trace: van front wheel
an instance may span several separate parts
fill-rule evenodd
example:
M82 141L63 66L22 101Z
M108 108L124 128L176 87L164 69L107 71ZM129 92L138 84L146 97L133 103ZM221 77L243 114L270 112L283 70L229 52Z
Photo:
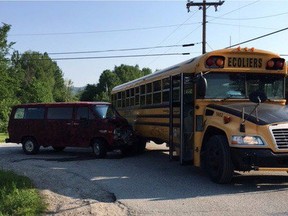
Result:
M37 144L36 140L35 140L31 138L27 138L23 141L22 146L22 148L25 154L31 155L32 154L37 154L39 151L40 146Z
M107 153L106 147L104 142L101 140L94 140L92 145L93 151L95 155L96 158L105 158Z

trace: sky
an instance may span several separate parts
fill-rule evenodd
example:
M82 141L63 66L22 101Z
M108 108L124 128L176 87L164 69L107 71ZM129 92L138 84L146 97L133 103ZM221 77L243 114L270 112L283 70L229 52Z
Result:
M125 64L134 66L138 64L140 68L148 67L153 71L165 68L202 54L202 10L195 6L191 7L188 14L185 0L169 1L160 0L156 1L149 0L119 1L99 1L95 0L85 1L0 1L0 24L5 23L11 25L11 29L8 35L8 42L15 42L13 48L21 53L26 51L47 52L51 58L55 60L62 71L65 80L72 80L74 87L82 87L88 84L97 84L100 75L105 69L113 70L115 66ZM223 48L283 29L288 28L288 0L261 0L247 1L227 0L215 10L214 6L207 8L207 19L206 48L207 52ZM287 60L288 48L288 30L284 30L278 33L247 43L241 44L240 47L253 47L271 51L283 55ZM183 47L181 45L195 43L195 46ZM206 2L218 2L218 0L206 0ZM183 53L190 53L190 55L180 55ZM201 3L202 0L193 1Z

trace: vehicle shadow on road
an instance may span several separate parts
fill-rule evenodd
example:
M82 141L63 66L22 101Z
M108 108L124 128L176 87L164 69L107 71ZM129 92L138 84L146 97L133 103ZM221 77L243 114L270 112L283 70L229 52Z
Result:
M163 200L171 200L187 198L202 197L257 192L280 191L288 189L288 177L287 173L273 173L255 172L240 174L236 173L231 183L223 185L212 183L203 170L189 165L181 166L178 161L169 161L168 150L164 149L151 150L147 149L144 154L131 157L123 157L119 152L115 152L108 155L106 159L96 159L90 149L67 148L62 152L56 152L52 149L41 149L40 153L36 155L27 155L23 154L21 147L5 147L7 151L7 160L2 157L1 160L4 165L7 161L7 168L12 168L32 178L36 181L43 181L43 184L36 184L42 189L47 189L59 194L71 197L85 199L94 199L100 201L111 202L115 202L114 193L117 199L148 199L152 201Z

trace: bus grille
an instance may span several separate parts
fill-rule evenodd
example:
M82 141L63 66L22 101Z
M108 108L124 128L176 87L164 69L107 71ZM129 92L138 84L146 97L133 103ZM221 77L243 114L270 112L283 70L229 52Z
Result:
M288 128L274 128L276 129L272 129L272 132L277 145L278 149L288 149Z

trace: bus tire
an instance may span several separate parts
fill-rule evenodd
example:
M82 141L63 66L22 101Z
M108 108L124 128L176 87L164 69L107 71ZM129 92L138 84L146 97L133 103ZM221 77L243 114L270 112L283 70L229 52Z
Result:
M25 154L29 155L33 154L37 154L39 151L40 147L36 141L35 139L28 137L29 138L25 138L22 143L22 148Z
M221 135L213 135L208 141L206 146L205 155L205 168L209 176L213 182L221 184L230 183L232 179L234 171L233 166L233 164L231 158L230 150L226 137Z
M107 154L107 150L105 144L102 140L98 139L95 139L92 144L92 146L93 152L96 158L105 158Z

